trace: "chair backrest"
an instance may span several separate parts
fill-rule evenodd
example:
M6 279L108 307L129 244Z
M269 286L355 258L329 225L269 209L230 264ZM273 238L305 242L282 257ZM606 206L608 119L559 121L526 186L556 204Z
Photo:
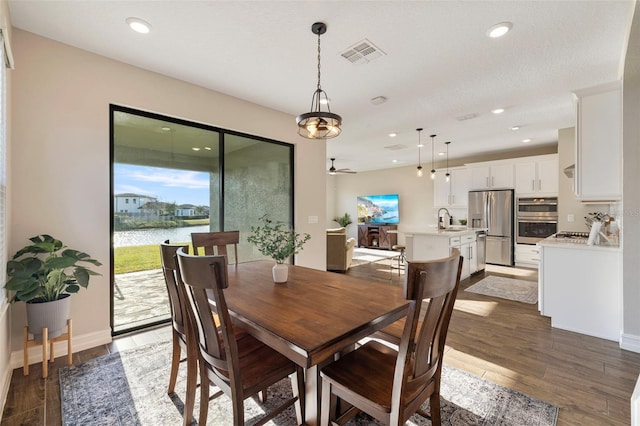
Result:
M392 399L392 406L400 407L405 419L417 410L431 391L430 386L438 386L442 367L442 360L448 328L459 285L462 263L463 259L458 250L454 249L450 257L433 261L419 262L408 262L407 275L405 286L405 298L411 300L400 343L395 371Z
M219 232L213 232L191 233L192 244L194 249L194 254L198 255L200 247L204 250L204 255L223 255L228 257L227 245L233 245L235 265L237 266L238 260L237 244L239 244L240 235L239 231L221 231Z
M231 321L223 291L228 286L226 257L222 255L211 255L197 256L188 254L182 249L177 250L179 269L178 279L182 280L186 287L187 296L192 313L192 320L198 330L198 344L201 358L206 364L208 369L226 384L229 389L222 389L227 392L234 387L241 386L239 369L232 367L238 364L238 351ZM213 317L209 297L215 302L215 309L220 322L218 327Z
M182 248L186 252L188 252L188 245L171 245L168 239L160 245L162 270L169 297L172 318L173 328L184 337L187 333L188 315L188 300L187 302L184 286L180 285L177 276L178 269L176 253L178 249Z

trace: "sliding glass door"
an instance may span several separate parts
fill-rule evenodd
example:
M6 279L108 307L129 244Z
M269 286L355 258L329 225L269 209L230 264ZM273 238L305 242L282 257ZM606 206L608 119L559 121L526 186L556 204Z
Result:
M111 106L112 186L112 331L116 334L168 321L170 313L168 299L160 267L159 244L166 240L175 243L190 243L190 232L240 230L239 262L261 257L246 240L250 228L262 215L267 214L273 219L292 224L293 200L293 149L291 145L232 132L200 124L116 106Z

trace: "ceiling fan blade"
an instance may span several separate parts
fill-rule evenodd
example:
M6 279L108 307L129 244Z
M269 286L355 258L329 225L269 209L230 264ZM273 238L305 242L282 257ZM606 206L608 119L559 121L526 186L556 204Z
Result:
M339 173L341 173L356 174L357 172L350 169L338 169L334 172Z

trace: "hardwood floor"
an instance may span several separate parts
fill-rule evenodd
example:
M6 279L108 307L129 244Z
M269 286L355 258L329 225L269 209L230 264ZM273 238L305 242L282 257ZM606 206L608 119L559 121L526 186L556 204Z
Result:
M537 306L484 296L464 291L467 287L483 278L484 272L462 282L451 321L444 360L448 364L560 407L558 425L630 425L630 398L640 371L640 354L621 350L615 342L550 328L550 319L538 315ZM0 425L61 425L58 369L65 365L65 357L58 357L50 368L49 379L41 379L41 368L39 364L30 365L30 376L23 376L22 369L14 370L9 393ZM116 338L113 343L74 354L74 363L79 363L109 353L128 349L162 339L170 339L170 330L167 326L153 330ZM404 277L395 270L390 272L389 263L379 262L374 264L364 264L352 267L346 274L401 285ZM523 279L536 280L536 271L488 266L487 274L510 276Z

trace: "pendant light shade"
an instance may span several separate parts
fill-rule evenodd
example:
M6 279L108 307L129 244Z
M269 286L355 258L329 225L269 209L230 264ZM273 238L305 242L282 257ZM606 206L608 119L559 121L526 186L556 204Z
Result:
M320 35L325 33L327 28L325 24L318 21L312 25L311 31L318 36L318 76L317 87L312 97L311 106L311 111L306 113L300 114L296 119L298 127L298 134L309 139L329 139L338 136L341 132L342 117L330 111L329 99L326 93L321 87L321 58ZM321 111L322 104L326 104L326 111Z
M452 142L448 141L446 143L445 141L446 149L446 175L445 173L446 178L446 182L449 182L450 180L449 166L448 162L449 150L449 144Z
M422 178L423 174L421 163L421 151L422 145L420 137L422 129L423 128L417 128L418 136L418 157L417 176Z
M431 148L432 153L431 157L432 161L431 176L432 181L436 176L436 172L434 166L434 139L437 135L434 134L430 135L430 136L432 140L431 143Z

